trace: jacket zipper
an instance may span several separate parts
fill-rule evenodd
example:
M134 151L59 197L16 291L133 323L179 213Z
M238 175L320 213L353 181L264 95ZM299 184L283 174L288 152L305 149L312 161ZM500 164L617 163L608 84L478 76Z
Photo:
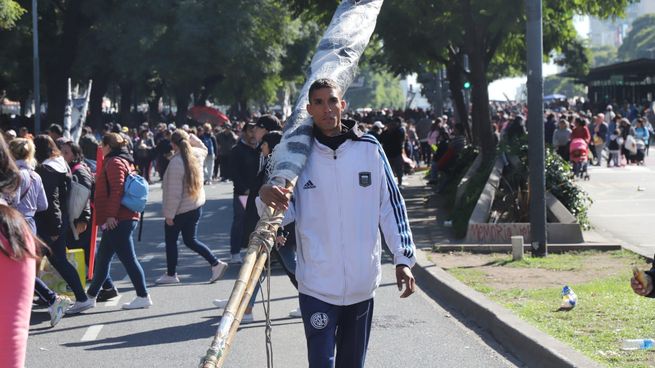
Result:
M336 161L337 159L336 150L334 150L334 169L336 182L337 198L341 198L340 191L340 187L338 171L338 167ZM346 301L347 287L346 279L347 275L346 264L342 257L342 259L343 271L343 291L342 302L344 305ZM340 221L340 235L339 237L341 245L342 251L342 256L346 256L346 251L345 246L343 240L343 226ZM343 219L342 210L341 206L337 200L338 206L339 219Z

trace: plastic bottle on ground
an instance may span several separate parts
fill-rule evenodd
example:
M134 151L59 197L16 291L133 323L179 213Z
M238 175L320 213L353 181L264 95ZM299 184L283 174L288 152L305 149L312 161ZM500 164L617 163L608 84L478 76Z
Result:
M622 350L634 350L649 349L653 349L655 345L655 340L651 339L625 339L622 343Z

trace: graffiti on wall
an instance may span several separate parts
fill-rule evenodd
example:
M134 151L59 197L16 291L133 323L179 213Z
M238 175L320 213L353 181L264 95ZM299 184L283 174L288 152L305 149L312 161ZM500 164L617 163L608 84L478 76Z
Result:
M523 236L525 242L529 242L530 234L530 223L510 223L500 224L478 223L471 223L468 227L466 241L472 243L492 244L505 243L510 243L512 236Z

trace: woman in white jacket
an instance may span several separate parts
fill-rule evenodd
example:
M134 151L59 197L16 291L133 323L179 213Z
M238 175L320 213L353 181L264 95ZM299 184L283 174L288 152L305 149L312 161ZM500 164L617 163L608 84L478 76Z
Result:
M163 212L165 219L165 235L167 266L167 272L156 281L157 284L172 284L180 282L176 272L178 256L177 242L180 232L186 246L206 259L211 266L211 276L209 282L214 282L221 278L227 268L227 264L216 258L208 247L197 239L197 229L203 206L205 202L205 194L203 186L203 174L201 164L209 152L200 139L183 131L178 129L171 135L171 141L174 152L164 176L162 185L163 195Z

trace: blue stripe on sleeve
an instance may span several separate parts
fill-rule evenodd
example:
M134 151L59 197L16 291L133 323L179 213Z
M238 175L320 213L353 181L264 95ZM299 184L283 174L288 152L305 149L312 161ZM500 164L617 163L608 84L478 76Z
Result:
M377 146L378 152L384 164L387 187L390 194L390 198L401 241L401 246L404 250L403 255L408 258L413 258L413 248L409 232L409 227L406 212L402 198L391 171L390 166L382 147L376 138L368 134L364 134L359 140L374 144Z

